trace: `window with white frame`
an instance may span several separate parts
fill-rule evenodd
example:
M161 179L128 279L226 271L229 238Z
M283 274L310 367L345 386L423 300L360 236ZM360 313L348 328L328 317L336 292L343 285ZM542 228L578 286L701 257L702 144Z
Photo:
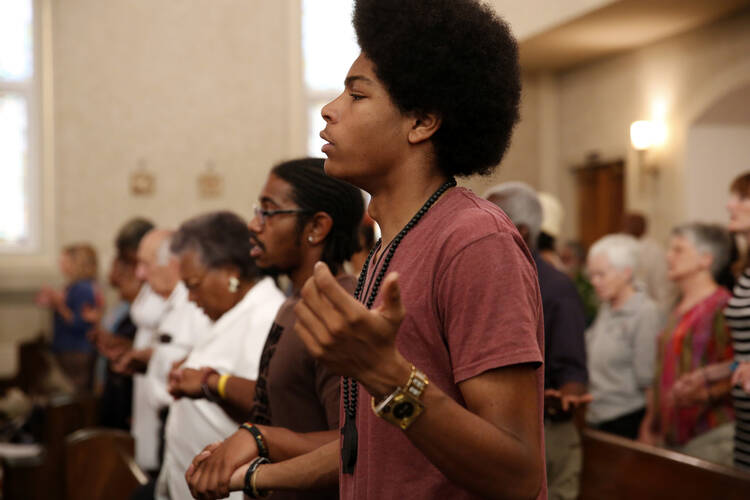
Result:
M35 0L2 0L0 4L0 252L26 252L36 248L38 238L36 227L36 197L38 188L36 180L35 127L36 93L35 34Z
M343 83L349 68L359 53L359 49L351 22L353 0L302 0L302 35L304 74L307 110L307 148L309 156L320 157L324 142L319 136L319 132L326 126L321 116L321 108L341 93L343 89Z

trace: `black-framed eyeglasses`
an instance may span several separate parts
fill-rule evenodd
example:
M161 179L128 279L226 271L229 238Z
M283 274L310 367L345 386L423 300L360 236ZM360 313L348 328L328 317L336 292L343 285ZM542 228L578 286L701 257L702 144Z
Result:
M286 214L308 214L312 212L310 210L300 209L284 209L266 210L259 206L255 205L253 208L254 215L257 217L259 222L261 226L264 226L267 218L277 215Z

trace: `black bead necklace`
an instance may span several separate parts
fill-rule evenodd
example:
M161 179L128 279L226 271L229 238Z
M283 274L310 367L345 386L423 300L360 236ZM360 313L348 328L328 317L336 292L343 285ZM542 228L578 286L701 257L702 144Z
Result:
M345 422L342 431L344 438L342 450L342 471L347 474L353 474L355 464L357 459L358 437L356 426L356 415L358 395L358 383L348 377L343 377L343 387ZM378 294L380 286L395 252L400 243L409 231L415 226L428 210L446 190L457 185L456 180L452 178L442 185L438 189L423 205L407 224L401 230L387 247L382 266L375 278L369 295L365 303L367 310L371 308ZM361 302L361 297L371 261L376 250L380 248L383 240L379 239L375 246L371 250L360 274L354 294L355 299Z

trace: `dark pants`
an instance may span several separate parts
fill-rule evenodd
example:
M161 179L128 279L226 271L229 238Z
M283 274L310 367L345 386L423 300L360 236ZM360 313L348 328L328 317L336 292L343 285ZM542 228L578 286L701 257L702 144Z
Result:
M131 500L154 500L156 483L156 478L154 478L149 480L148 484L141 486L135 490L131 497Z
M641 422L645 414L645 408L640 409L635 411L621 416L614 419L597 424L594 427L599 430L617 435L634 440L637 439Z

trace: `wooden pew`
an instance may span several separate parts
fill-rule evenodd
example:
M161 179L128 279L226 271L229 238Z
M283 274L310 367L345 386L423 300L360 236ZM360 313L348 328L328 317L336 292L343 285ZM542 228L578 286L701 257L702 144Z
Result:
M131 435L120 430L93 428L79 430L66 438L65 456L66 500L128 500L136 488L147 483L148 479L146 475L134 462L134 441Z
M750 496L750 474L733 468L712 463L669 450L647 445L591 429L583 429L581 434L583 453L580 500L628 500L632 499L645 500L655 499L706 500L747 500Z
M45 451L40 459L35 461L4 461L3 466L3 500L63 500L65 492L65 475L64 466L66 437L77 430L95 425L97 416L96 406L97 402L95 396L88 394L80 394L73 396L52 397L43 409L41 418L32 425L32 432L36 441L43 445Z

